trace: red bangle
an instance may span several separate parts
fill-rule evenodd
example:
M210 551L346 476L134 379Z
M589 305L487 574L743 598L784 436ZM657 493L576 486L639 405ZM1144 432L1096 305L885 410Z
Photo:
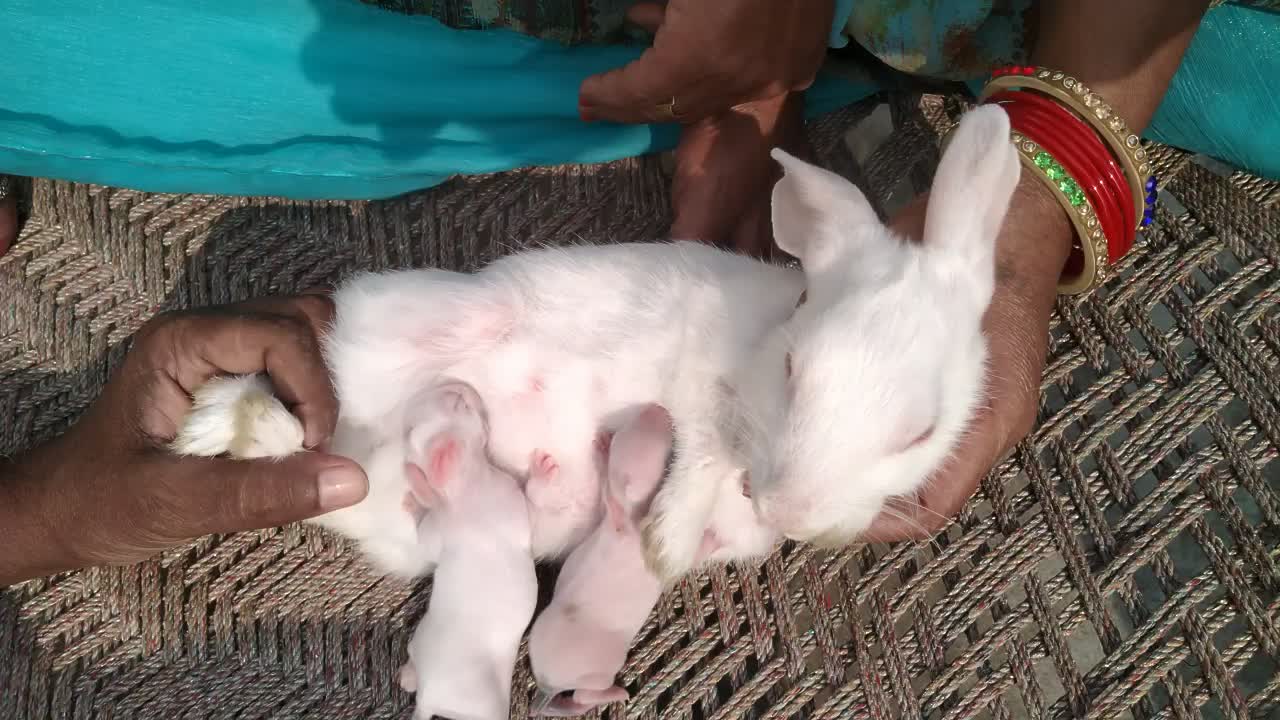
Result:
M1120 232L1114 235L1108 234L1110 261L1116 262L1131 249L1136 239L1137 219L1134 215L1134 206L1127 182L1112 152L1108 150L1096 132L1080 118L1063 105L1033 91L1017 92L1017 102L1025 103L1037 108L1058 122L1053 124L1088 160L1096 173L1100 173L1102 182L1120 215ZM1000 93L999 97L1015 93Z
M1116 239L1123 233L1122 221L1113 196L1107 189L1104 177L1078 148L1057 131L1059 127L1052 123L1052 119L1040 114L1034 106L1021 103L1020 93L1008 93L1014 97L1004 97L1004 93L992 97L989 101L999 103L1009 115L1011 127L1039 144L1062 165L1065 170L1077 181L1092 205L1107 239L1108 257L1112 257L1118 244Z
M1141 216L1139 229L1148 227L1154 220L1158 189L1158 180L1152 172L1152 163L1137 134L1130 130L1123 118L1098 95L1069 73L1040 66L1011 66L994 69L992 76L980 94L979 102L1002 90L1029 90L1049 97L1063 104L1095 130L1121 166L1128 190L1127 196L1133 205L1133 217Z
M1023 130L1024 134L1042 144L1051 154L1055 155L1080 184L1094 206L1107 238L1107 258L1113 262L1123 255L1124 248L1131 244L1122 206L1124 199L1123 190L1112 187L1101 163L1081 147L1079 136L1072 131L1079 129L1069 119L1064 124L1056 113L1049 113L1031 103L1023 102L1027 97L1026 93L1020 93L1021 97L1013 98L1002 104L1009 113L1013 125Z
M1054 132L1057 128L1050 119L1040 115L1030 106L1011 102L1004 105L1010 117L1012 127L1037 142L1056 158L1081 186L1094 207L1107 239L1109 260L1113 254L1112 250L1117 244L1116 238L1123 232L1120 216L1102 175L1076 147L1060 134Z

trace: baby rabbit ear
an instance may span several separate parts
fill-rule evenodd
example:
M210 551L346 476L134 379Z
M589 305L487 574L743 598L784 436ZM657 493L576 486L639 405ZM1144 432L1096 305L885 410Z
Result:
M799 259L806 271L819 271L832 261L843 237L850 236L856 228L870 224L880 225L880 221L874 210L858 188L840 176L795 157L780 149L773 149L771 155L784 168L784 176L774 187L772 195L772 221L775 239L781 249Z
M423 458L418 462L405 462L405 471L411 493L423 507L434 507L450 494L451 487L460 477L459 467L461 463L461 443L455 435L446 431L438 433L428 441Z
M963 261L962 272L984 280L987 287L993 283L995 242L1009 208L1011 199L1020 177L1021 167L1017 150L1011 141L1009 117L1003 109L995 105L986 105L970 111L962 117L944 152L935 176L928 204L924 233L925 244ZM985 287L985 294L989 297L990 289Z

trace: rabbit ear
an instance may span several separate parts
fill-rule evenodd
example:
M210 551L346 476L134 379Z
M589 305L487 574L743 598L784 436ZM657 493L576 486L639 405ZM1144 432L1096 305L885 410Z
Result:
M811 272L821 270L831 262L843 237L851 236L859 227L871 224L880 226L880 220L872 207L858 188L840 176L799 159L779 149L774 149L770 154L784 168L784 176L775 186L772 195L772 222L776 242L781 249L799 259L805 270Z
M458 480L460 459L460 443L457 437L452 433L445 431L436 434L428 441L425 456L420 463L406 462L404 468L410 491L420 505L426 508L438 506L450 493L451 487Z
M925 245L961 261L965 272L992 282L995 243L1020 177L1021 169L1018 153L1011 140L1009 117L1003 109L995 105L984 105L964 115L944 152L935 176L928 204L924 233Z

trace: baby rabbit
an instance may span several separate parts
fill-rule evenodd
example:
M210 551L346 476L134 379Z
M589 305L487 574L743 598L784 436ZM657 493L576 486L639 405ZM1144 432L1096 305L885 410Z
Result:
M479 396L465 383L445 383L422 393L414 402L414 428L408 444L411 461L406 469L414 499L422 504L424 544L437 550L438 558L429 605L409 644L409 661L400 670L401 687L416 692L416 719L425 720L438 716L461 720L504 720L508 717L512 678L521 641L536 608L537 584L530 542L531 533L526 502L516 478L491 466L485 455L486 435Z
M539 614L532 627L529 640L530 665L546 703L541 715L579 715L598 705L627 699L627 691L614 685L615 677L625 663L628 649L661 596L662 582L647 569L638 525L662 479L672 445L671 417L659 406L649 406L615 435L604 450L608 478L603 491L604 518L589 536L567 556L561 568L550 605Z
M675 427L672 468L642 524L647 564L664 583L694 568L709 546L712 561L765 554L781 533L796 539L833 543L854 539L893 496L914 494L947 458L980 400L986 347L980 323L993 291L993 245L1020 173L1004 110L988 105L965 114L943 158L929 203L923 243L913 244L888 230L856 187L833 174L775 150L786 174L773 191L773 225L778 244L802 262L798 272L689 242L540 249L501 258L476 274L415 270L355 276L336 292L336 323L323 341L342 409L332 449L362 463L370 474L370 496L357 506L321 516L318 522L356 539L378 568L409 575L428 571L412 515L402 509L406 478L392 459L370 468L380 455L404 455L406 396L446 375L476 388L489 412L491 460L513 475L539 468L540 482L528 481L535 556L560 558L600 522L600 484L591 442L599 430L617 430L644 405L667 407ZM206 454L219 447L193 431L218 422L189 422L175 449ZM235 398L205 402L203 389L196 405L227 423L241 415ZM284 421L275 412L248 424L252 438L287 434L263 426Z

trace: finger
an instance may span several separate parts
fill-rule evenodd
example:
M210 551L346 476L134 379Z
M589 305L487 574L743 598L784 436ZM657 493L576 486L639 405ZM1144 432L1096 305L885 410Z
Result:
M654 2L640 2L630 7L626 13L627 21L651 33L656 33L665 18L665 5Z
M244 374L266 371L278 396L303 422L305 446L315 447L327 441L336 426L337 402L332 382L312 326L309 312L321 312L313 309L297 311L307 315L307 319L274 314L223 314L182 316L174 335L174 357L179 359L171 370L178 382L189 394L213 376L226 373Z
M667 123L676 122L686 125L697 123L749 99L733 85L713 76L689 73L676 74L674 69L658 80L650 82L643 78L634 82L628 74L630 66L585 79L580 94L580 113L585 121L606 120L624 123ZM602 83L613 83L609 94L594 94L591 88L598 80Z
M318 388L317 401L308 402L299 397L290 396L280 391L279 381L275 375L271 375L281 399L293 405L292 409L303 422L305 432L304 445L309 448L322 448L332 434L336 424L338 410L335 391L320 348L319 340L332 329L336 309L333 300L328 292L318 290L307 292L295 297L269 298L253 301L251 305L259 306L265 311L293 317L306 323L311 332L311 343L323 369L323 388Z
M331 297L332 287L322 286L308 290L297 296L260 298L230 306L230 309L247 309L263 313L283 315L303 320L310 326L316 337L322 336L330 330L335 316L335 306Z
M368 482L365 473L355 462L345 458L317 453L301 453L278 460L245 460L157 457L168 497L163 504L173 509L170 526L162 530L170 536L180 538L272 527L307 519L360 502L368 493Z
M579 92L579 112L584 121L606 120L622 123L655 123L670 122L671 118L659 106L674 97L683 83L681 78L670 68L668 60L654 47L644 51L639 58L620 68L587 77L581 84Z

